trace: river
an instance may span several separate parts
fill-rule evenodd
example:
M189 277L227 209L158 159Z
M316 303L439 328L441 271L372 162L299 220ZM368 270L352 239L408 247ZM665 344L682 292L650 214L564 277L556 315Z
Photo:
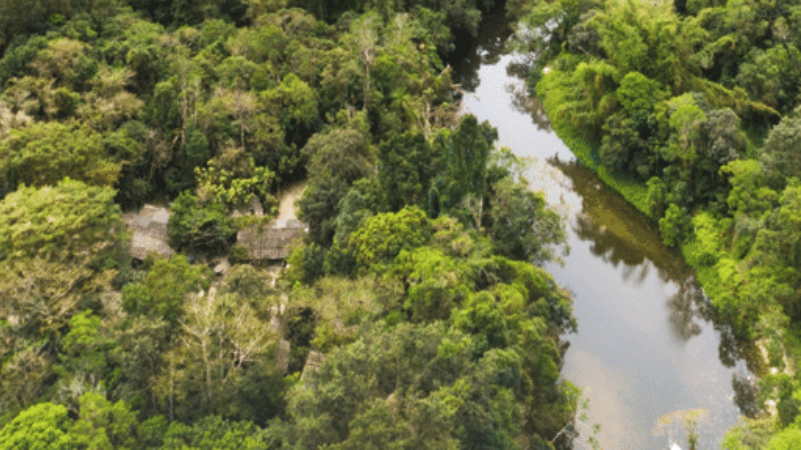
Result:
M653 433L657 419L674 411L701 408L709 413L699 424L699 450L718 449L725 431L736 423L740 414L753 414L755 402L747 380L765 369L757 366L754 348L737 342L729 326L721 322L679 252L663 246L657 226L608 188L589 170L577 162L567 145L551 130L536 98L526 98L523 80L510 73L509 64L521 60L520 55L505 54L505 41L512 34L502 16L487 16L476 43L454 63L454 81L465 91L460 112L473 114L482 122L487 119L499 132L499 144L510 148L518 157L530 157L535 162L525 175L532 189L544 192L548 200L567 219L570 251L563 267L552 262L545 266L559 284L573 292L578 331L563 337L570 342L561 375L584 389L590 402L587 425L578 427L581 435L572 442L575 449L583 448L591 423L602 425L598 440L605 450L667 450L669 438L676 438L686 450L686 434L678 422L664 429L662 435Z

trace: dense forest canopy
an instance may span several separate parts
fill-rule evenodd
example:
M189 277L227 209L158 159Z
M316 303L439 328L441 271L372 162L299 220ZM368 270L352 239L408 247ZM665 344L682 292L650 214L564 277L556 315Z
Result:
M493 448L550 449L567 442L579 408L580 390L559 376L564 346L559 336L576 328L570 297L540 266L567 251L565 227L557 213L519 177L522 162L497 144L497 130L469 115L458 118L450 67L443 63L460 37L475 35L483 13L502 10L504 4L490 0L307 1L303 0L66 0L0 0L0 272L0 449L68 449ZM309 231L288 257L287 271L274 284L263 265L248 262L236 231L275 218L279 189L304 178L309 185L297 205ZM166 238L177 253L167 259L152 253L140 267L131 267L131 233L121 215L150 202L171 202ZM205 262L221 255L236 264L221 277ZM263 219L246 214L255 197L266 209ZM511 16L527 4L510 5Z
M538 94L560 135L584 139L580 156L594 163L602 177L642 211L657 220L666 246L680 246L716 307L734 324L740 335L761 342L778 373L766 375L761 381L760 402L776 400L778 416L745 420L726 437L725 449L785 449L801 447L800 380L785 364L801 361L801 239L799 140L801 37L798 25L801 2L715 1L578 0L535 1L518 5L525 17L517 34L517 50L531 53L529 87Z

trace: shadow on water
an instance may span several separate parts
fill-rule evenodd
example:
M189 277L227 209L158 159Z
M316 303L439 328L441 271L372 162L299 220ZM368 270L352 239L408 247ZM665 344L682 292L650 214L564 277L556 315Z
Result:
M564 187L549 186L558 196L571 198L573 213L567 214L570 246L574 248L564 268L549 268L559 283L576 293L575 313L579 324L578 334L569 337L574 344L566 355L566 377L592 390L591 422L601 423L608 435L600 440L605 449L662 449L667 441L651 437L652 420L673 410L700 407L709 409L712 424L702 425L702 448L715 448L724 431L735 423L737 415L754 416L758 410L752 373L765 374L756 346L740 342L714 309L679 251L664 246L657 226L604 184L592 171L579 163L553 134L540 100L530 94L522 82L532 61L504 55L506 40L513 34L507 20L500 14L486 16L477 39L460 47L460 58L447 61L454 68L453 81L461 85L463 102L481 121L486 120L499 129L500 141L519 156L533 156L545 161L565 178ZM541 171L532 176L543 180L549 175Z

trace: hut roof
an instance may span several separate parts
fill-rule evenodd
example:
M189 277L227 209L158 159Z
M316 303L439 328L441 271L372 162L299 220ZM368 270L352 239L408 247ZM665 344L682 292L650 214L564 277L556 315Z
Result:
M140 211L133 213L125 213L122 217L132 232L131 256L137 259L144 260L150 252L156 252L161 255L167 257L171 256L175 252L168 246L167 225L170 214L166 208L161 208L151 205L145 205Z
M237 236L237 242L247 249L249 259L257 260L264 259L281 259L285 258L290 254L289 245L297 238L301 236L306 228L306 225L296 220L281 220L263 228L260 232L258 225L253 225L240 231Z

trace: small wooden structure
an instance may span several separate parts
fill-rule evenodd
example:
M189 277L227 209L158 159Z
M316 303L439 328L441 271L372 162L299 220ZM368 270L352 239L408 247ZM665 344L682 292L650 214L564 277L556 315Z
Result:
M307 226L302 222L295 220L279 220L259 230L258 225L253 225L240 231L237 236L237 243L245 247L248 254L248 259L253 260L279 260L284 259L289 255L290 251L289 245L296 239L302 236L304 232L308 230Z
M140 211L136 212L123 214L122 218L126 223L132 232L131 255L134 259L142 261L152 252L157 253L164 257L169 258L174 252L168 244L167 224L169 219L170 213L166 208L149 205L145 205Z

